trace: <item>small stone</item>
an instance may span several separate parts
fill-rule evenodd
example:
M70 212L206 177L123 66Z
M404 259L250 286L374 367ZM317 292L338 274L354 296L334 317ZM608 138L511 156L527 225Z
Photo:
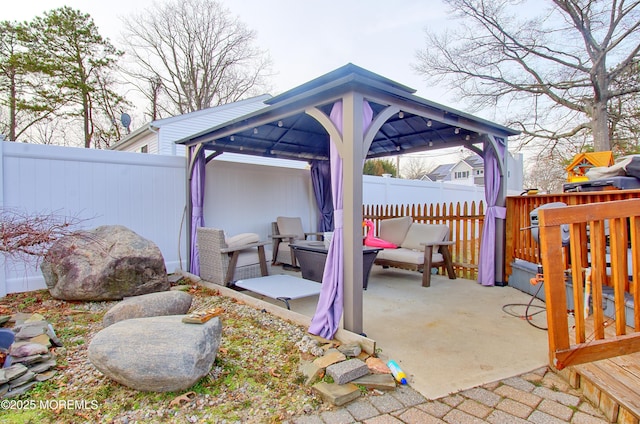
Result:
M26 365L34 364L35 363L45 361L51 358L53 356L52 355L48 353L49 354L30 355L32 356L20 357L16 358L12 357L13 362L16 363L20 363Z
M305 385L310 385L317 379L322 375L323 369L313 362L306 361L300 364L299 370L305 377Z
M49 351L45 345L39 343L23 342L16 342L10 347L9 353L14 360L25 357L36 355L46 354Z
M47 380L51 378L57 374L57 371L53 370L51 370L49 371L37 374L36 378L34 379L38 382L46 381Z
M13 391L15 387L16 388L29 382L35 379L36 376L37 375L29 370L26 370L28 371L19 377L10 381L9 382L9 386L11 391Z
M343 405L359 397L361 393L358 387L354 384L350 383L342 385L333 383L319 382L312 387L322 396L324 400L334 405L339 406Z
M324 355L314 360L314 364L321 368L325 368L328 366L338 362L343 361L347 358L345 355L336 349L329 349Z
M45 321L45 317L40 314L36 313L34 313L28 318L23 322L27 323L31 323L34 322Z
M394 377L390 374L370 374L351 381L355 384L361 385L369 389L388 390L394 390L396 387L396 383Z
M352 344L342 345L338 347L338 350L348 357L356 357L360 354L362 350L359 344L355 343L350 343Z
M362 352L358 355L357 354L357 358L363 361L365 361L372 356L368 353L364 351L360 351Z
M27 383L17 387L13 388L2 397L7 398L18 396L21 395L25 393L33 387L33 386L38 383L35 381L31 381Z
M16 340L23 340L30 339L34 337L38 336L47 332L47 322L37 322L36 323L21 325L18 331L15 336Z
M369 370L367 366L363 361L354 358L349 360L336 363L331 365L326 368L326 373L333 378L336 384L344 384L363 376L369 374Z
M28 371L27 367L21 364L14 364L9 367L3 369L4 373L4 383L14 379L18 378L23 375Z
M44 372L55 366L56 366L56 361L52 359L43 362L37 363L30 367L29 370L37 374Z
M391 372L387 365L379 358L371 357L366 359L366 363L371 373L376 374L390 374Z
M32 338L28 340L30 343L35 343L43 345L47 347L48 348L52 346L51 340L47 334L42 334L40 335Z

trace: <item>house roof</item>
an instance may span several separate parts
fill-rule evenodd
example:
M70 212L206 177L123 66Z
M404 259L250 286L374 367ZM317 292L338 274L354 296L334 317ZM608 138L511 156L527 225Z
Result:
M455 163L450 163L446 164L443 164L436 167L436 168L426 175L431 181L436 181L441 180L448 176L452 169L455 165Z
M329 159L329 147L327 131L310 113L318 110L328 117L332 104L347 92L360 92L373 108L374 119L393 106L396 113L390 114L375 136L366 157L373 158L457 146L469 146L484 141L483 136L488 133L502 139L520 132L416 96L415 90L352 64L348 64L335 70L270 99L265 108L200 132L177 142L184 145L202 144L208 150L301 160Z
M110 149L120 150L142 138L152 133L165 126L171 126L175 127L183 123L181 127L183 132L179 137L195 134L205 129L245 114L249 111L253 111L258 107L266 107L266 101L270 99L272 95L266 94L261 95L227 104L212 107L188 113L157 120L151 121L138 128L123 138Z

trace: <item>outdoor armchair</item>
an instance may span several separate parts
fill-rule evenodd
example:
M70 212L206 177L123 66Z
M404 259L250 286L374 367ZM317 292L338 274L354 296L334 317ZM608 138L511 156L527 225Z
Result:
M310 236L316 235L318 239L322 239L323 233L313 232L304 232L301 218L297 217L287 217L279 216L272 225L273 254L272 259L272 264L285 264L297 267L294 251L289 246L297 241L305 240Z
M200 262L200 277L206 281L225 286L230 286L234 281L269 275L269 267L266 261L265 246L270 242L260 241L258 235L253 233L245 233L226 238L223 230L219 229L200 227L197 231L197 240Z

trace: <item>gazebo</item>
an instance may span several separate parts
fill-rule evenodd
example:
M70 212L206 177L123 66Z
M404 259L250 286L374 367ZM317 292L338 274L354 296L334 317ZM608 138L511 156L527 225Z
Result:
M335 230L329 250L318 307L310 332L331 338L337 329L344 311L344 329L360 334L363 330L362 289L362 252L362 168L365 159L461 146L483 156L485 169L485 191L487 206L481 248L479 283L486 285L504 285L504 229L506 186L505 182L507 137L519 134L514 130L413 95L415 90L352 64L348 64L268 100L265 108L215 127L178 142L187 146L188 176L188 244L191 248L188 258L191 272L198 269L194 240L196 227L202 225L203 174L205 161L225 152L308 161L318 168L331 168L330 184L333 197L332 217Z

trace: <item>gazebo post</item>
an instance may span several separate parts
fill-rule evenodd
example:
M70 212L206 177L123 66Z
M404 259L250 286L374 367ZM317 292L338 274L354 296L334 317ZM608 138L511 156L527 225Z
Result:
M363 97L360 93L350 92L343 95L343 132L342 136L343 144L342 148L343 170L344 244L344 329L359 334L363 333L363 303L362 226L362 172L364 154L363 149Z
M495 286L506 286L507 284L505 280L505 247L506 243L505 224L505 219L497 219L495 225ZM500 167L500 186L496 204L496 206L505 207L506 205L507 186L506 181L506 175L507 169L506 162L508 155L506 152L503 158L499 158Z

